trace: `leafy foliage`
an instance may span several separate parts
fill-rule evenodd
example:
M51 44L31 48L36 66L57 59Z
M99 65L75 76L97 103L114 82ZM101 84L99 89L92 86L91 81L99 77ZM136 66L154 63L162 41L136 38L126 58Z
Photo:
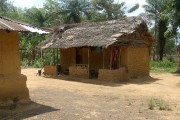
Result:
M129 13L133 12L139 8L139 4L137 2L133 7L128 10L128 14Z
M177 69L178 63L176 62L175 61L172 57L169 57L169 61L167 58L167 60L159 61L152 61L150 62L151 70L152 73L162 73L175 72Z
M47 20L51 17L51 15L46 13L44 10L45 9L33 7L29 9L27 9L25 14L28 19L27 19L29 23L33 24L40 27L45 27L46 25Z
M154 35L157 41L157 49L159 56L159 60L163 61L164 49L166 44L167 38L166 39L165 34L168 28L167 29L168 23L168 19L165 13L168 1L166 0L146 0L147 3L148 4L143 6L145 10L146 13L144 14L140 14L142 15L148 20L154 20L155 22Z
M119 4L118 3L114 3L114 0L93 0L93 7L95 8L96 12L100 14L100 13L104 14L105 18L103 19L108 20L116 19L120 18L125 17L125 3L123 2Z

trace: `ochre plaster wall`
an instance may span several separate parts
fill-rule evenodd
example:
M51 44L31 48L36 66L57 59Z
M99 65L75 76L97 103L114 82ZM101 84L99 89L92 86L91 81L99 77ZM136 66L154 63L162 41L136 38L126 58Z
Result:
M27 87L26 86L26 82L27 78L25 75L19 74L21 73L20 62L19 43L19 41L18 32L0 30L0 106L2 105L6 105L11 104L16 101L16 103L23 102L28 102L30 101L29 96L29 92Z
M90 50L90 69L93 70L97 71L101 68L103 67L103 54L104 53L100 52L99 53L94 50Z
M127 68L127 66L128 58L127 60L128 56L128 49L126 48L120 48L120 65L122 66L126 66Z
M118 69L113 70L107 69L99 69L99 73L98 78L99 80L112 81L117 82L127 80L128 78L126 71L126 68L125 67L121 67Z
M66 49L60 49L60 63L62 70L65 70L70 68L68 67L74 64L76 64L76 49L74 48L70 48Z
M20 69L21 71L20 64L20 56L19 51L18 47L19 49L19 44L18 40L19 40L18 32L7 32L3 30L0 30L0 74L4 74L19 73L20 75Z
M4 104L2 103L11 102L9 101L14 102L12 101L17 100L17 102L29 102L30 98L29 100L29 91L26 86L26 82L27 78L25 75L19 74L0 74L0 106Z
M147 76L149 76L149 67L150 57L149 48L127 48L127 61L128 71L129 77Z
M104 58L104 69L110 69L110 63L111 49L110 48L106 48L103 50ZM100 68L103 68L103 57L102 60L102 67Z
M69 48L67 49L60 49L60 63L63 70L68 69L71 65L76 64L76 49L74 48ZM96 70L98 70L98 68L102 68L102 53L96 53L95 51L89 50L90 56L89 61L90 59L89 63L90 61L90 68ZM82 48L82 53L81 51L82 57L82 63L80 64L88 64L88 48Z
M149 48L131 48L133 47L126 48L122 48L124 47L120 48L120 53L119 51L120 56L118 66L121 67L125 67L128 72L128 76L131 78L133 77L144 76L148 76L149 74L149 65L150 59ZM98 71L99 69L103 69L103 54L104 56L104 69L110 69L110 63L111 51L110 47L108 48L103 49L103 52L99 53L98 53L94 50L89 50L90 56L90 69L93 70ZM63 70L68 69L71 65L76 64L76 50L75 48L71 48L69 49L61 49L60 54L61 55L60 58L61 65L63 69ZM88 64L88 48L82 48L82 64Z
M56 65L45 65L44 68L44 74L47 75L57 75L58 74L57 67Z
M88 80L88 66L86 65L82 65L78 66L79 65L75 66L70 66L69 69L69 75L70 75L83 78L87 78Z

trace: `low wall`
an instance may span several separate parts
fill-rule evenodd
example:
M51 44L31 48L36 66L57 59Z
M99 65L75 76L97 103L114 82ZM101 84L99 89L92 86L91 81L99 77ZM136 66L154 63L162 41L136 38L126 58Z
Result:
M77 65L79 64L71 66L69 68L69 75L77 77L86 78L88 79L88 65L84 64L83 66L83 64Z
M19 74L0 74L0 106L5 106L11 104L18 103L16 102L21 103L26 103L30 102L29 95L29 91L27 87L26 86L27 77L25 75Z
M118 69L113 70L105 69L99 69L99 73L98 78L99 80L112 81L117 82L127 80L128 76L127 75L126 69L123 67Z
M48 65L44 66L44 74L47 75L57 75L58 73L57 66L55 65Z

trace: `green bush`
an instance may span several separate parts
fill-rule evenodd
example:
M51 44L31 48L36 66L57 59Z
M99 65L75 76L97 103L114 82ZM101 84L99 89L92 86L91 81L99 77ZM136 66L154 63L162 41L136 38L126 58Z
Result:
M43 67L43 63L41 59L36 59L34 62L33 67L38 68L42 68Z
M28 59L23 59L21 62L21 66L25 68L26 68L30 65L27 64L29 63Z
M175 72L177 69L178 63L171 59L172 60L166 60L168 59L161 61L151 61L150 64L151 68L151 72L159 73L158 72L160 73L165 72Z
M177 62L172 61L168 60L163 60L165 61L151 61L150 66L151 64L151 67L166 68L178 67L176 66L178 65Z
M170 56L166 58L171 62L175 63L175 61L174 57Z

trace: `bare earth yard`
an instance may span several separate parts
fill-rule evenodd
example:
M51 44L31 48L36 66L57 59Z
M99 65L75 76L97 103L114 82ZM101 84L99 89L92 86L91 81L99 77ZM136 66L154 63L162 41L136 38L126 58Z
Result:
M60 76L56 78L52 78L37 76L37 69L30 68L22 70L22 74L27 75L28 79L27 83L30 93L30 97L33 102L27 105L18 105L11 109L0 109L0 119L3 120L10 119L49 120L82 120L86 119L97 120L143 120L147 119L150 120L180 120L180 74L152 74L150 78L133 79L129 81L117 83L113 83L96 80L91 80L81 79L64 76ZM153 111L149 109L148 102L151 98L164 100L168 104L169 110L160 110L156 106Z

